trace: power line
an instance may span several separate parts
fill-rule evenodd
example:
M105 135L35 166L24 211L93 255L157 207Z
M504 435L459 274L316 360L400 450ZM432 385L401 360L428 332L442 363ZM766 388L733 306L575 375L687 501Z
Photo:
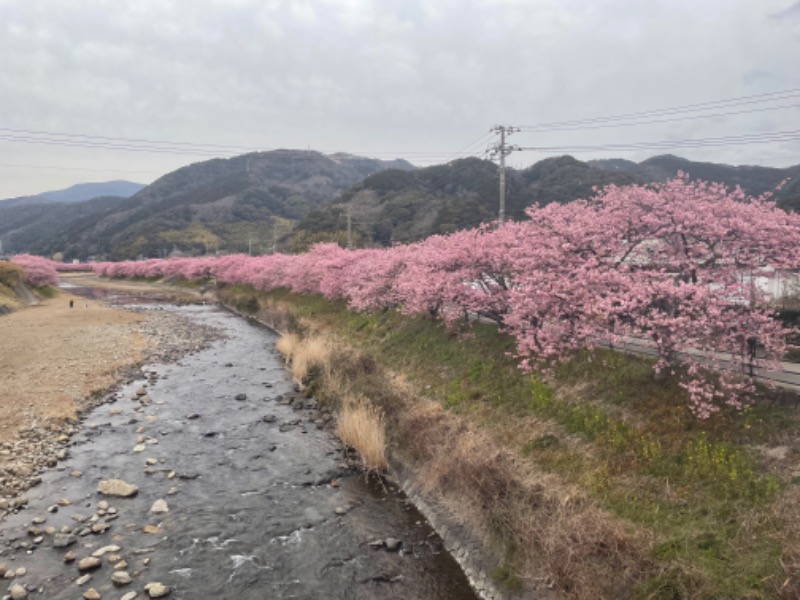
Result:
M525 127L521 127L521 131L543 132L566 131L578 131L611 128L628 127L653 124L657 124L681 121L692 120L717 118L722 117L765 112L800 107L800 104L792 104L773 107L764 107L732 112L702 114L644 121L620 122L612 122L593 125L550 127L537 127L531 126Z
M243 146L199 143L187 142L178 142L166 140L158 140L143 138L131 138L91 135L87 134L31 130L25 129L0 128L0 132L5 132L13 134L22 134L34 136L48 136L53 137L76 138L93 141L120 143L139 143L148 144L152 146L159 145L176 146L190 148L219 149L244 152L253 151L259 151L259 148Z
M268 152L296 156L297 150L274 149L243 146L199 143L149 139L90 135L86 134L6 128L0 128L0 140L11 142L108 150L189 155L213 157L226 157L253 152ZM463 150L455 152L444 151L391 151L349 152L347 153L377 157L414 157L422 159L444 159L462 154ZM337 154L337 151L327 151L323 154Z
M521 125L520 129L534 129L581 125L587 125L611 121L627 120L637 118L643 118L689 112L693 112L774 101L800 97L800 88L786 90L698 103L637 112L581 119L542 123L531 125Z
M608 151L623 151L652 150L682 148L697 148L731 146L768 143L780 141L791 141L800 140L800 130L769 132L754 134L745 134L737 136L728 136L709 138L651 141L613 144L591 145L556 146L533 146L520 148L521 150L549 152L570 153Z

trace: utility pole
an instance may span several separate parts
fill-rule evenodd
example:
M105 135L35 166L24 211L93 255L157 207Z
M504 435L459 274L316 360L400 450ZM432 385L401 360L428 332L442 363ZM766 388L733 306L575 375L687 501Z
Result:
M352 224L352 217L351 208L349 205L346 210L347 222L347 247L349 251L353 249Z
M511 154L513 151L522 149L520 147L506 144L506 137L515 132L519 132L520 128L506 125L496 125L489 131L499 133L500 137L499 143L489 149L490 155L493 159L496 155L499 159L499 221L505 221L505 203L506 181L506 174L505 157Z

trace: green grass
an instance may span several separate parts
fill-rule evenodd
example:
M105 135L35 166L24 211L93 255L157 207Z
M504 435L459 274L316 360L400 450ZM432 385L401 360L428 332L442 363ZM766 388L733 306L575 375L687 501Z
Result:
M350 312L343 303L280 291L265 295L273 302L283 303L300 319L309 319L340 334L383 366L406 375L418 387L449 410L474 420L529 460L585 490L601 506L636 527L653 531L652 573L644 578L633 596L644 598L772 598L784 575L780 562L784 522L766 516L788 484L779 474L766 471L750 448L753 444L775 444L796 427L796 418L784 407L767 402L741 412L725 411L709 421L699 421L688 411L686 395L674 379L655 379L650 360L605 350L584 353L556 369L552 381L520 372L513 357L513 341L490 324L474 323L467 331L449 332L442 324L420 316L408 317L393 311L366 314ZM522 418L546 422L552 431L527 437L515 426ZM253 294L242 287L234 294L240 301L253 302Z
M37 293L38 293L45 298L53 298L59 295L59 289L54 286L44 286L42 287L36 288Z

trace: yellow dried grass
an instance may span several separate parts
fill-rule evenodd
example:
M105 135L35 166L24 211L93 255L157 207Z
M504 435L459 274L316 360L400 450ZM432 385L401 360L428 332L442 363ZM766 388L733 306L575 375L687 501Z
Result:
M318 336L303 338L293 333L281 335L276 345L278 350L285 358L290 365L293 379L302 385L312 368L319 367L325 373L329 373L332 350L332 344L325 338Z
M347 397L343 403L337 424L337 434L346 445L358 451L364 470L381 472L386 470L388 466L386 455L386 435L384 415L379 409L363 398Z
M291 333L284 333L279 339L276 344L277 349L284 357L287 362L290 362L296 350L300 343L300 338L297 334Z

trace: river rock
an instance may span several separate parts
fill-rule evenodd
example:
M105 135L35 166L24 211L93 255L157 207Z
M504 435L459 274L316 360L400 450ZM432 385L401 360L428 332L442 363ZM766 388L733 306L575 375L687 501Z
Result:
M163 514L169 512L169 508L167 503L164 499L159 499L154 502L150 510L150 513L155 514Z
M158 582L152 582L147 584L144 588L150 598L160 598L168 596L172 591L170 587Z
M126 571L119 570L114 572L111 578L112 582L115 586L122 587L130 584L133 580L130 574Z
M95 523L91 525L91 533L98 534L103 534L111 527L111 523Z
M92 578L92 575L87 573L87 574L80 576L75 582L78 587L82 586L89 582Z
M111 479L109 480L101 480L98 485L98 492L105 495L119 497L132 497L138 494L139 488L134 485L118 479Z
M384 546L387 551L391 552L395 552L399 550L402 544L402 543L399 539L389 537L391 538L387 538L384 542Z
M85 572L95 570L102 566L102 562L99 558L92 556L81 559L78 563L77 567L80 572Z
M9 590L9 593L12 600L24 600L28 598L28 591L22 586L18 584L13 584Z
M57 533L54 537L53 543L53 547L60 548L68 547L78 541L74 535L70 534Z
M122 596L120 600L134 600L137 596L137 592L129 592Z
M93 588L90 588L84 592L82 596L86 600L100 600L101 596L99 592Z
M235 395L235 400L239 401L243 401L247 399L247 395L244 393L239 393Z
M72 551L69 551L65 554L63 559L65 563L70 563L74 562L76 558L76 554Z
M262 421L266 423L273 423L277 421L277 417L273 414L267 414L269 415L265 415L262 417Z
M92 555L93 557L100 558L107 554L119 552L121 550L120 546L116 545L109 545L101 548L93 552Z

